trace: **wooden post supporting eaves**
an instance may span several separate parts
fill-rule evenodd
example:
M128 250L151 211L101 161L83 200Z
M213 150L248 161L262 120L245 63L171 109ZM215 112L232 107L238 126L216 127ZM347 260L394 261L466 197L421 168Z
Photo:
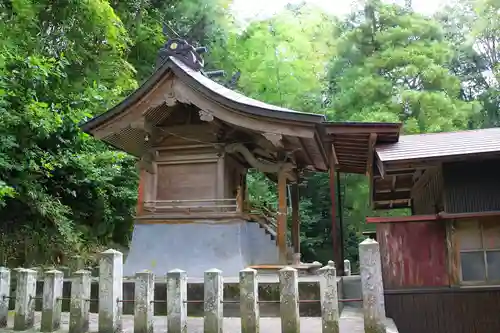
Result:
M277 229L277 244L279 252L279 259L281 264L287 264L287 249L286 236L287 214L286 186L287 180L287 176L285 170L280 170L278 177L278 200L279 208L278 206Z
M136 215L139 216L143 213L144 201L144 193L145 187L144 189L146 178L146 171L142 169L140 170L139 171L139 178L138 191L137 200L136 211Z
M332 143L329 162L329 181L330 185L331 207L332 228L331 232L332 236L333 252L334 261L338 266L338 271L339 275L343 275L343 268L342 247L340 234L342 231L338 226L336 215L337 214L336 203L336 195L337 197L335 182L336 165L338 164L337 158L333 144Z
M292 228L291 232L292 236L292 241L293 249L295 254L300 254L300 225L299 202L299 191L298 182L293 184L292 185L291 194L292 216Z

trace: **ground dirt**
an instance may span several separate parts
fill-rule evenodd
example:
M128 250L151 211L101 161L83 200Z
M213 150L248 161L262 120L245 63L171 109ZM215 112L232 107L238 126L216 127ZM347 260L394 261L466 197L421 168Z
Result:
M340 333L364 333L362 316L360 310L352 308L345 308L342 313L340 324ZM321 333L321 318L302 317L300 323L301 328L300 333ZM281 332L281 324L279 318L261 318L260 323L261 328L260 333L276 333ZM224 332L229 333L236 333L241 332L240 325L240 318L224 318ZM190 317L188 320L188 333L203 333L203 318ZM154 318L154 332L166 332L166 317L158 316ZM133 316L125 315L123 318L123 333L133 333ZM89 332L98 332L97 320L98 318L97 314L90 314L90 328ZM68 332L69 313L62 313L62 327L60 332ZM36 313L35 327L29 332L39 332L40 325L41 313ZM13 315L9 315L8 329L0 329L1 333L14 332L11 328L13 327ZM386 333L398 333L391 320L387 322L388 328Z

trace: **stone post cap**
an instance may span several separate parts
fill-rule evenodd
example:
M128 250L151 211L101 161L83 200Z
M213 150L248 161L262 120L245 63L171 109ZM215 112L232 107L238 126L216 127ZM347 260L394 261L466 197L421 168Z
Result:
M167 272L167 274L179 274L186 273L186 271L176 268L177 269L173 269Z
M123 253L117 250L113 249L110 249L106 250L100 253L104 255L106 255L111 254L119 256L117 255L123 255Z
M336 271L336 269L335 265L333 261L329 261L327 265L324 266L319 269L320 272L332 271Z
M248 268L245 268L241 270L240 269L240 273L257 273L257 270L254 269L250 267L246 267Z
M59 275L63 274L63 272L55 269L51 269L53 270L49 270L44 273L46 274L55 275Z
M206 270L205 273L218 274L222 274L222 271L218 269L214 268L208 270Z
M365 239L362 243L361 241L360 246L362 246L375 245L379 243L373 239L369 238Z
M91 273L91 271L82 269L80 270L78 270L72 274L85 275L90 275Z
M283 268L278 271L280 272L296 272L298 271L294 268L289 266L287 266L283 267Z
M149 275L154 275L152 271L147 270L143 270L135 273L136 276Z
M9 272L10 272L10 269L6 268L8 267L0 266L0 273Z

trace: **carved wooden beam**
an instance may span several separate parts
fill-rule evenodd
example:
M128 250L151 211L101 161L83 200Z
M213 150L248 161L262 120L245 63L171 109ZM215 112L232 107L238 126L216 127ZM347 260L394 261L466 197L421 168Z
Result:
M283 170L292 170L296 167L293 164L284 162L274 162L276 163L262 161L256 158L255 154L249 151L249 149L244 145L240 143L235 143L226 146L224 150L228 153L240 153L251 166L257 169L262 172L267 173L277 173Z

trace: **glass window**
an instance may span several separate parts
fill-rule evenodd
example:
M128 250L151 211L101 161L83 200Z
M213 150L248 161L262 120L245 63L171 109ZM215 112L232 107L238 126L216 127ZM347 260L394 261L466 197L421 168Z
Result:
M467 283L500 283L500 225L499 221L489 219L480 221L470 220L463 220L456 223L456 231L458 246L460 253L461 281Z

